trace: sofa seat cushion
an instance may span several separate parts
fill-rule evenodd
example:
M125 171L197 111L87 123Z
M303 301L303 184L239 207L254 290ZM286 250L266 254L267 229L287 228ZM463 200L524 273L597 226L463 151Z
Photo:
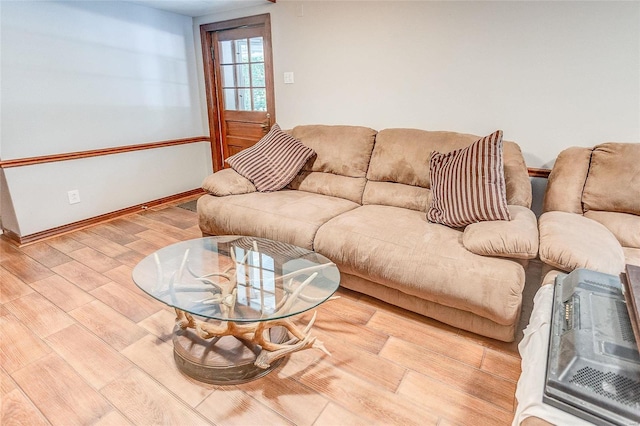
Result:
M541 260L545 263L561 270L569 272L579 268L584 268L615 275L619 274L624 268L624 253L621 246L615 237L604 225L578 214L556 211L544 213L539 219L539 232L540 236L539 255Z
M512 325L518 317L525 278L524 268L516 261L502 258L479 256L467 250L462 243L462 232L442 225L429 223L422 212L389 206L365 205L336 217L320 227L316 235L315 250L333 260L344 273L351 274L389 287L415 297L473 313L502 325Z
M213 235L247 235L276 240L313 250L313 242L316 232L320 226L335 216L360 206L352 201L302 191L282 190L277 192L267 193L258 192L222 197L204 195L198 200L197 207L200 228L203 233Z

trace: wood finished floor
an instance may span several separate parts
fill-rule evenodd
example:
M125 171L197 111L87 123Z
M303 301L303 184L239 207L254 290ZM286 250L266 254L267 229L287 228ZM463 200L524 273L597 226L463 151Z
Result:
M169 308L142 293L131 280L131 269L145 256L166 245L200 236L195 213L170 204L20 248L0 238L0 389L2 425L144 425L161 424L184 425L356 425L360 424L435 425L506 425L511 423L515 406L514 393L521 366L515 343L506 344L468 333L394 307L361 294L341 289L339 298L320 306L314 332L333 354L329 358L316 349L295 353L268 376L243 385L221 387L194 382L176 370L172 354L171 333L175 314ZM539 283L534 262L528 278L523 325L531 308L531 294Z

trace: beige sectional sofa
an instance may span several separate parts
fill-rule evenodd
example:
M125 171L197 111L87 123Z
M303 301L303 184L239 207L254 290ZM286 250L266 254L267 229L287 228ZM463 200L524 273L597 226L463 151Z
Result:
M335 262L340 269L342 286L466 330L504 341L512 341L520 313L527 260L537 256L538 238L536 217L530 209L531 187L525 163L518 144L504 141L504 170L509 211L513 220L474 223L461 230L428 222L425 214L430 203L429 160L432 151L447 152L470 145L480 138L466 134L406 129L388 129L377 132L366 127L309 125L295 127L290 133L317 153L283 191L258 193L252 183L231 169L225 169L206 178L202 187L209 193L198 200L199 225L204 235L246 235L273 239L315 250Z
M586 424L569 414L542 403L550 327L553 287L555 277L560 273L566 273L578 268L584 268L615 275L623 273L625 264L640 265L640 144L618 143L603 143L592 148L575 147L567 149L559 154L549 177L543 208L544 212L539 219L540 245L540 259L544 262L542 287L536 295L534 309L519 348L522 359L522 373L519 380L516 393L518 404L513 425Z
M572 147L560 153L550 174L543 207L544 211L539 221L540 241L540 259L547 265L542 284L552 283L558 271L569 272L577 268L585 268L616 275L623 272L625 263L640 265L640 144L622 143L603 143L592 148Z

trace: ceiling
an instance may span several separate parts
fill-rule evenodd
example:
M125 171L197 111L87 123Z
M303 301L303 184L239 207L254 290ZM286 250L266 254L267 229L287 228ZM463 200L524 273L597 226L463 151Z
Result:
M214 13L218 13L231 10L258 5L262 5L268 2L268 0L120 0L142 5L153 8L193 17L201 16Z

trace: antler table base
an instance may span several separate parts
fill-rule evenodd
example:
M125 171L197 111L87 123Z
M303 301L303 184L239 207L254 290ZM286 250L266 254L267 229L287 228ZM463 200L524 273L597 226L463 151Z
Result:
M237 323L229 321L205 321L197 320L187 313L176 309L177 316L173 339L174 349L174 358L179 369L187 375L199 381L219 385L244 383L262 377L278 366L286 355L305 349L316 348L330 355L322 343L309 334L316 317L316 312L305 329L301 331L289 318L255 323Z

